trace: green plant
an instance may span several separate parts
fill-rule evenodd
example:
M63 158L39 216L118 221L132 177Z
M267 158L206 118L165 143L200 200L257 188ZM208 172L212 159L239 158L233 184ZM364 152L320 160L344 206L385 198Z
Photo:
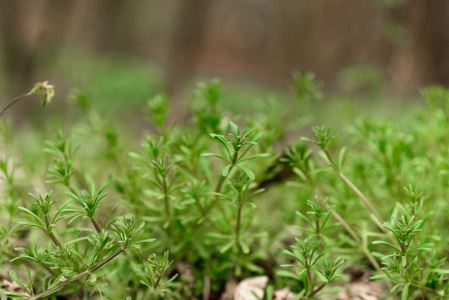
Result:
M327 257L326 245L324 244L325 234L327 230L334 226L330 225L326 225L331 214L332 208L328 208L325 201L318 199L315 201L308 200L308 204L311 210L307 213L312 216L311 220L299 212L297 212L301 220L307 224L307 227L300 226L301 231L307 236L304 240L296 238L296 246L292 246L293 252L285 249L284 253L294 258L298 264L291 264L281 265L284 267L299 269L300 270L295 272L289 271L281 271L280 275L293 279L301 283L301 290L297 295L297 299L310 299L316 296L337 291L340 288L331 288L327 290L323 290L329 283L340 278L336 273L339 268L343 264L343 260L339 259L332 260Z
M231 138L224 135L211 134L211 136L220 142L224 148L227 155L223 156L215 153L203 153L202 156L211 156L216 157L226 162L227 164L222 171L221 176L218 181L215 188L216 193L220 192L222 185L232 170L236 167L245 172L250 179L255 179L254 173L246 167L242 166L242 162L255 159L269 156L269 153L262 153L250 156L251 157L245 157L252 147L257 144L257 141L261 138L262 134L258 134L251 141L247 141L247 139L254 131L254 129L250 130L246 129L241 132L237 125L230 121L231 134ZM233 147L228 147L228 144Z
M153 295L166 292L168 287L172 281L174 281L179 274L176 274L166 281L162 283L162 278L169 268L173 261L170 261L168 257L170 252L166 251L163 256L158 256L154 255L143 262L145 270L145 274L138 272L135 273L141 278L141 282L149 288L148 292L143 299L145 300L150 298Z
M169 115L180 113L165 95L158 94L149 101L145 115L150 124L140 138L139 128L116 125L128 122L127 114L99 113L89 95L81 91L71 92L71 103L76 109L50 117L25 132L0 118L0 277L5 282L0 289L0 298L30 299L67 297L74 299L212 299L220 297L229 283L260 275L269 276L264 298L272 299L276 289L289 288L297 299L329 298L339 287L351 284L341 270L348 268L371 274L384 290L379 298L406 298L446 299L449 291L446 256L449 209L445 199L449 185L449 164L447 146L449 142L449 92L442 87L430 87L421 92L428 106L413 114L399 114L393 119L367 116L357 110L358 118L347 131L343 117L336 115L328 120L335 125L313 127L313 138L300 140L306 124L327 118L318 116L326 110L307 100L324 98L320 83L310 74L295 74L292 99L279 100L274 97L257 102L248 112L224 110L220 81L198 84L184 120L173 123ZM47 85L37 89L48 97L52 95ZM54 139L47 140L47 132L56 132ZM45 192L28 195L28 191L38 189Z
M363 202L368 208L380 224L383 222L382 218L377 210L368 198L354 185L350 179L348 179L342 171L341 168L344 161L345 151L345 147L340 151L337 162L334 161L328 150L329 142L334 138L329 127L323 125L322 127L317 126L313 128L313 132L315 139L313 140L307 138L303 138L303 140L310 142L318 146L322 151L323 157L331 167L335 170L337 174L346 185L358 195Z
M413 239L422 229L423 221L415 221L415 217L411 217L407 220L403 215L400 220L394 219L390 222L385 222L384 226L392 233L399 246L397 247L388 242L382 241L373 241L373 244L378 244L386 246L391 250L394 250L392 254L383 256L382 259L385 266L384 268L386 275L395 285L391 288L390 292L394 292L398 289L402 289L401 295L401 299L409 299L409 297L415 295L417 291L424 297L434 296L439 297L444 296L437 291L442 287L442 278L446 272L442 270L435 269L434 267L424 267L423 262L424 253L432 250L433 243L418 243L413 247ZM441 266L444 262L444 259L436 263Z

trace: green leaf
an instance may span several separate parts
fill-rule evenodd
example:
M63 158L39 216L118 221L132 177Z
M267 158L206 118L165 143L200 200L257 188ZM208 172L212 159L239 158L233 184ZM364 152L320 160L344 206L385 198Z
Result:
M52 224L56 224L58 221L64 218L64 216L62 216L59 218L58 219L59 213L60 215L63 211L64 212L65 207L68 205L71 200L70 199L68 200L58 209L53 218L52 223Z
M301 169L297 168L293 168L292 170L298 177L302 179L302 180L307 182L307 177L303 171ZM298 186L300 186L299 184ZM288 185L288 182L287 183Z
M402 257L402 265L404 268L407 264L407 259L405 255L403 256Z
M227 159L217 154L213 153L204 153L200 155L202 156L200 157L208 157L213 156L211 157L216 157L225 161L229 163L231 162Z
M344 163L346 156L346 147L343 147L340 151L338 156L337 163L338 169L342 169L342 167Z
M29 94L31 95L35 95L41 93L41 84L42 84L40 81L38 84L37 82L31 90L30 90Z
M211 233L210 233L207 235L214 238L223 239L229 239L233 237L232 235L224 234L213 232Z
M324 151L320 151L318 154L327 164L332 166L332 164L330 160L329 159L329 158Z
M390 293L392 293L399 287L405 284L401 283L398 283L400 284L397 284L390 289Z
M229 122L230 124L231 130L234 136L238 136L240 135L240 131L237 125L231 121Z
M230 170L232 166L232 164L228 164L222 171L222 176L226 176L228 175Z
M237 165L240 169L244 171L250 179L254 180L255 178L255 176L253 172L247 168L239 165Z
M157 239L153 238L149 238L151 239L138 240L140 241L136 242L136 244L146 243L150 243L155 241Z
M402 292L401 296L401 300L406 300L408 299L408 295L410 283L406 283L408 284L405 284L403 289Z
M312 267L311 269L320 279L322 281L326 283L328 282L328 280L316 267Z
M247 158L243 158L238 160L238 162L241 162L250 160L260 158L269 157L270 155L270 153L259 153L261 154L257 154Z
M394 246L390 243L383 241L373 241L372 244L378 244L387 246L391 248L400 253L401 251L401 250Z
M419 251L431 251L434 244L432 243L427 243L422 245L421 245L411 248L407 251L408 254Z
M224 141L223 142L222 138L227 138L216 134L211 133L213 134L210 134L210 136L218 140L224 147L228 154L230 160L232 160L232 156L230 151L228 147Z
M26 208L21 206L19 206L19 209L28 213L29 214L37 221L43 226L45 226L45 224L37 215Z
M53 98L55 94L54 89L48 89L46 94L45 92L42 105L44 107L49 103L50 103Z
M221 247L219 251L220 253L224 253L228 251L235 243L234 240L232 240L226 244L222 247Z
M25 291L28 292L28 289L27 288L21 281L18 277L15 271L11 269L9 273L12 279Z
M244 254L248 254L250 251L249 245L243 241L240 240L239 243L241 247Z
M322 295L333 293L335 293L341 290L341 287L339 286L334 286L336 287L329 288L325 290L320 291L319 294L319 296L320 294L322 299Z
M449 269L425 269L425 271L429 272L433 272L443 274L449 274Z
M5 291L4 294L9 297L15 299L27 299L28 297L29 296L24 296L24 295L12 292ZM3 291L0 290L0 296L1 296ZM5 300L7 299L5 298L4 298ZM3 300L3 298L1 299Z
M291 278L295 280L298 280L298 278L296 274L292 272L284 270L280 270L276 272L277 274L278 275L282 277Z
M29 227L36 227L40 228L44 230L48 230L47 229L44 225L41 225L36 223L28 222L19 222L19 224Z
M315 143L315 141L309 138L303 137L301 137L301 140L307 142L311 143Z

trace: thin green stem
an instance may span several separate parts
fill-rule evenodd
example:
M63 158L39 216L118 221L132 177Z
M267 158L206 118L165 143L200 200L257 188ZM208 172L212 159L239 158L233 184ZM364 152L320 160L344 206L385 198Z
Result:
M237 220L235 230L236 239L239 251L240 253L242 250L240 244L240 231L241 223L242 207L239 205L237 208Z
M118 250L89 270L87 270L65 281L58 284L44 292L41 293L35 296L30 297L30 300L35 300L40 299L52 294L61 288L68 284L76 281L88 275L102 267L113 259L124 251L124 249L118 249Z
M78 297L83 291L84 285L85 287L86 280L84 280L80 286L79 285L78 291L73 294L71 298L73 300L79 299L78 298ZM85 278L88 279L88 277Z
M41 261L38 263L48 272L52 275L55 275L54 271L47 265Z
M379 228L389 237L393 244L397 243L393 237L390 231L389 231L384 227L381 225L385 223L384 222L380 215L371 202L358 188L351 180L347 178L344 174L338 167L332 159L332 158L326 149L323 149L324 152L326 156L336 171L338 175L347 186L361 199L371 212L379 223Z
M44 215L46 216L44 217L47 231L47 233L55 245L62 251L64 250L64 249L61 243L56 237L53 233L51 227L50 229L50 224L48 215Z
M225 176L223 176L221 175L215 189L215 193L219 193L223 184L225 180L229 175L234 167L235 167L238 157L238 151L235 151L231 162L231 166L227 175Z
M359 237L348 223L345 221L343 217L334 210L332 210L331 214L342 226L349 234L353 239L356 243L361 244L361 240ZM326 202L326 208L330 208L330 207Z
M350 189L354 191L364 203L373 214L380 224L383 224L384 222L377 210L375 208L369 200L344 174L339 170L338 171L338 175L345 183ZM385 231L385 228L381 230Z
M361 241L359 237L349 224L345 221L343 217L340 215L334 210L332 210L331 214L342 226L349 234L358 244L361 244ZM316 186L312 178L309 173L305 170L303 168L303 175L304 173L309 184L315 192L318 197L319 197L321 201L325 201L323 196ZM329 204L326 203L326 208L328 209L330 208Z
M326 285L326 283L322 283L324 284L321 284L309 294L305 297L308 297L305 299L309 299L307 298L312 297L321 291Z
M94 217L90 217L90 219L93 225L98 233L101 233L101 229L98 223Z
M320 227L320 223L319 218L316 218L315 221L316 228L316 232L317 236L320 236L320 229L321 231Z
M148 300L153 295L157 288L159 284L162 277L162 274L160 274L157 279L153 287L147 294L143 299L144 300Z
M171 212L170 203L170 198L168 192L167 182L165 177L163 177L163 185L164 199L164 203L165 211L167 219L170 219Z
M363 252L377 272L384 274L384 273L377 261L369 250L363 245L362 241L358 235L346 221L343 217L334 210L332 210L331 215L337 220L353 239L362 249ZM306 178L310 185L315 191L316 195L320 198L321 201L324 201L324 198L320 192L315 185L314 182L309 173L303 170L304 175L305 173ZM383 280L390 289L392 287L390 281L384 277ZM330 208L329 204L326 203L326 209Z
M31 94L29 93L25 93L15 98L3 108L0 112L0 118L2 117L3 113L16 103L25 97L29 96Z
M54 271L47 265L41 261L40 260L39 265L40 265L48 272L52 275L54 275ZM11 259L13 259L17 257L11 253L7 252L8 251L1 250L0 253L2 255L4 255ZM28 260L24 260L24 263L32 267L32 262Z
M344 174L338 167L338 166L333 160L330 154L327 150L328 149L322 149L324 153L330 162L337 172L338 175L342 180L352 191L358 195L360 199L361 199L371 212L376 218L380 224L383 224L384 222L380 215L372 204L366 196L351 182ZM380 228L384 231L386 230L382 228Z
M420 290L424 290L431 293L433 295L442 296L439 294L434 290L428 287L420 285L419 283L416 283L410 280L401 272L399 272L399 273L404 280L411 285L420 289Z
M98 222L95 218L94 216L88 218L92 221L91 222L95 228L98 233L102 233L100 232L102 231L100 226ZM66 186L69 188L70 192L71 192L75 195L77 195L77 193L74 188L70 185Z
M308 261L306 260L305 259L306 264L305 269L306 267L306 273L308 284L308 290L306 296L308 298L311 292L311 289L313 289L312 283L313 281L312 274L310 270L310 266L311 267ZM310 260L312 259L311 257Z

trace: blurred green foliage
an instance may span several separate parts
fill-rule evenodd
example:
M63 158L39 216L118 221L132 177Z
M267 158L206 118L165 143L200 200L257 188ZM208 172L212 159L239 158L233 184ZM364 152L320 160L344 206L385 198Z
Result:
M54 298L67 295L84 299L186 299L190 297L218 297L228 282L265 274L270 281L267 297L273 289L289 287L300 299L314 299L335 293L350 278L342 271L347 267L359 266L364 271L371 269L385 291L378 297L445 299L449 289L446 257L449 207L446 202L448 183L449 92L444 87L431 87L421 90L427 105L421 103L419 109L405 115L383 106L391 118L371 113L364 115L350 102L339 104L325 98L320 83L310 74L296 73L291 83L292 92L286 100L277 100L283 93L264 97L251 103L221 103L227 92L218 81L198 84L184 118L170 119L171 114L179 112L166 95L141 90L131 106L146 107L141 115L146 132L122 124L126 117L115 110L113 101L107 113L94 103L96 93L72 92L69 112L22 132L5 119L0 119L1 158L0 163L0 276L18 284L19 290L12 291L3 286L0 295L20 299ZM377 97L384 92L380 83L372 86L369 79L378 80L382 75L362 68L347 72L348 87L362 85ZM107 87L91 84L98 91L116 87L109 82Z

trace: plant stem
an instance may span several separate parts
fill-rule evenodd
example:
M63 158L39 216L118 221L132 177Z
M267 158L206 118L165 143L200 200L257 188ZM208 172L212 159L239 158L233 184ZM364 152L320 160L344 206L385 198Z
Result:
M160 274L157 279L153 287L142 300L146 300L150 299L151 295L155 292L158 286L162 276L162 274Z
M83 289L85 285L86 281L88 278L87 276L86 280L84 280L80 286L79 285L78 291L73 294L71 298L72 300L76 300L80 294L81 293L83 292Z
M64 286L68 284L78 280L83 277L87 276L98 269L102 267L113 259L124 251L124 249L120 248L108 257L89 270L87 270L69 279L56 285L48 290L30 298L30 300L35 300L40 299L49 295L50 295Z
M222 174L221 174L214 191L215 193L219 193L225 180L229 175L233 169L237 161L238 157L238 151L235 151L233 155L232 162L232 164L226 176L222 176ZM207 207L205 216L205 220L208 220L211 225L219 231L223 231L217 226L216 226L214 222L211 222L207 215L212 209L214 205L217 201L218 199L218 195L216 195L214 199L216 201L211 201L210 205Z
M240 253L242 250L240 244L240 233L241 221L241 217L242 207L239 205L237 208L237 220L235 230L236 239L239 251Z
M0 112L0 118L2 117L3 113L13 105L19 101L23 98L28 96L31 94L29 93L25 93L15 98L3 108Z
M362 242L358 235L355 232L348 223L344 220L342 216L337 213L336 211L332 210L332 215L342 226L362 249L363 252L377 272L384 274L384 273L377 261L372 254ZM390 282L387 278L383 278L386 285L390 288L392 287ZM323 199L318 190L317 192L318 196L322 199ZM331 207L327 204L326 205L326 209L327 208Z
M92 221L91 222L95 228L98 233L101 233L101 228L99 224L93 216L88 218ZM77 195L77 193L74 188L70 185L67 186L71 192L75 195Z
M324 284L321 284L309 294L305 297L307 297L306 299L310 297L312 297L322 290L326 285L326 283L322 283Z
M163 179L163 185L164 199L164 203L165 211L167 219L170 219L170 214L171 216L170 209L170 198L168 194L167 182L165 176Z
M326 156L329 160L332 165L335 169L338 175L347 186L355 193L359 196L359 197L364 203L375 217L379 223L379 227L382 232L387 234L388 238L389 237L393 244L397 243L390 232L384 227L380 225L385 223L378 212L369 200L357 187L351 180L347 178L344 174L338 167L332 159L330 155L327 150L323 149L324 152Z
M305 266L307 270L306 269L306 273L308 284L308 289L310 289L314 287L312 285L311 287L313 280L312 275L310 269L309 263L306 260L306 266ZM308 290L306 296L307 299L310 294L311 292L312 291Z
M361 198L364 203L373 214L380 224L384 224L384 222L380 215L372 204L367 198L350 180L339 170L338 171L338 175L345 183L348 187L352 190ZM386 230L382 228L383 232L384 231Z
M62 245L56 237L52 232L48 232L48 233L50 237L57 247L58 247L62 250L63 250L63 246Z
M52 275L55 275L54 271L48 266L44 263L43 262L39 262L40 265L48 272Z
M361 198L364 203L369 209L373 214L379 222L381 224L385 223L384 222L380 215L372 204L366 196L350 181L338 167L338 166L333 160L330 154L326 149L322 149L324 153L330 162L337 172L338 175L349 188ZM385 228L381 228L384 232L385 232Z
M51 227L50 229L50 224L48 215L45 215L44 219L45 219L46 226L47 230L47 233L55 245L62 251L64 251L64 249L61 243L60 242L53 233Z
M344 219L343 217L334 210L332 210L331 214L342 226L349 234L353 239L356 243L361 244L361 241L359 237L351 227ZM330 207L326 202L326 208L330 208Z
M90 219L95 228L98 233L101 233L101 229L98 223L95 219L94 217L90 217Z
M238 151L235 151L233 155L232 161L231 162L231 166L227 175L225 176L220 176L219 182L218 180L215 190L215 193L219 193L223 184L225 180L229 175L234 167L237 161L238 157Z
M363 244L357 233L353 230L351 226L345 221L343 217L334 210L332 210L331 214L342 226L349 234L357 244L361 247L363 252L377 272L384 274L384 273L377 261L373 256L369 250ZM324 198L320 192L316 187L309 173L303 170L304 175L305 174L306 178L310 185L315 191L316 195L320 198L321 201L324 201ZM392 287L390 282L387 278L383 278L386 285L390 288ZM326 202L326 208L328 209L331 207Z
M54 271L47 265L41 261L42 262L36 262L40 265L47 271L52 275L54 275ZM0 253L0 255L4 255L12 259L16 258L16 256L11 253L7 252L8 251L1 250ZM24 263L32 267L32 262L28 260L24 260Z

